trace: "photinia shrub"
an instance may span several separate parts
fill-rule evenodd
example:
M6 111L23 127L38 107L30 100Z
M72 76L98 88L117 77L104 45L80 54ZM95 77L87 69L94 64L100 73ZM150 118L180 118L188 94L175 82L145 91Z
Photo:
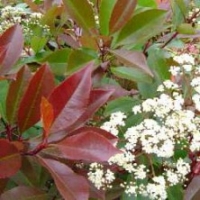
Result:
M42 199L56 200L119 199L123 200L136 199L140 200L155 199L194 199L198 196L199 188L199 144L199 98L199 25L200 7L199 1L124 0L37 0L33 1L25 0L13 1L5 0L0 3L0 149L0 199Z

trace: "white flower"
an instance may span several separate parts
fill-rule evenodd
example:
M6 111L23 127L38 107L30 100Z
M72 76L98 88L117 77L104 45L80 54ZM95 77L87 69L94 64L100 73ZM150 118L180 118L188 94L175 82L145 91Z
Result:
M183 177L185 177L190 171L190 164L186 162L181 158L179 158L176 164L177 172Z
M188 54L182 54L178 56L175 56L173 59L180 64L187 64L185 63L189 64L194 65L195 62L194 57Z
M167 180L170 184L172 186L178 184L180 180L179 181L179 177L178 174L174 172L171 170L167 170L166 173Z
M172 72L170 73L174 76L176 76L181 74L181 70L179 66L171 66L169 72Z

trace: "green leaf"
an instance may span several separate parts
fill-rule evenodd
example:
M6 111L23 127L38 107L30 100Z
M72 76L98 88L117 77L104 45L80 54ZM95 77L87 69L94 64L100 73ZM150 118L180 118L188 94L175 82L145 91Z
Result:
M181 34L192 34L190 35L195 34L196 30L191 24L185 23L180 24L177 28L177 31Z
M141 82L138 83L138 89L140 93L143 97L143 98L147 99L145 98L154 98L156 96L158 84L155 80L152 84Z
M118 0L113 10L110 21L110 26L109 26L111 34L119 30L129 21L132 16L136 6L137 2L137 0Z
M6 118L5 119L6 114L6 98L8 90L9 85L7 81L8 80L1 80L0 83L0 114L5 120Z
M154 0L138 0L138 5L144 7L149 7L156 8L157 6L156 1Z
M82 67L82 66L90 61L91 61L97 58L96 51L94 54L94 51L89 51L86 49L82 49L84 50L76 50L72 51L70 55L69 56L68 64L67 69L67 73L68 75L73 73Z
M172 14L173 12L172 19L175 26L176 26L184 22L189 8L189 1L181 0L175 0L171 1L173 0L169 1L171 2Z
M123 45L134 44L134 45L142 43L161 32L165 29L164 23L166 15L166 12L162 10L152 9L151 9L139 13L139 14L133 16L131 20L125 25L116 37L114 41L114 45L118 45L116 46Z
M93 35L95 32L96 25L95 23L94 14L91 6L87 0L64 0L65 5L68 12L71 16L77 23L80 27L81 27L88 33L89 33Z
M150 48L148 52L148 59L147 61L149 65L155 76L155 78L157 81L161 83L163 81L170 78L169 67L166 61L165 54L164 56L164 51L161 49L157 48L153 47L155 48Z
M122 97L120 98L119 98L109 102L106 107L104 113L107 117L108 116L113 113L119 111L126 113L131 111L133 106L137 105L139 103L138 100L136 100L131 97Z
M183 200L183 192L182 185L177 185L170 187L167 189L168 199L169 200Z
M126 79L132 81L138 82L142 82L151 83L152 82L152 78L150 76L143 72L138 70L138 69L127 67L112 67L111 70L112 73L118 77Z
M101 3L100 7L99 18L100 30L101 34L105 35L109 35L109 24L112 12L116 2L118 1L116 0L102 0Z
M37 53L41 50L43 49L46 44L48 39L43 37L35 36L32 38L31 39L31 48L33 49L35 53Z
M53 52L42 60L44 62L48 62L50 66L50 67L55 75L64 75L66 72L68 59L71 52L71 49L67 48L62 48L64 49L59 49Z

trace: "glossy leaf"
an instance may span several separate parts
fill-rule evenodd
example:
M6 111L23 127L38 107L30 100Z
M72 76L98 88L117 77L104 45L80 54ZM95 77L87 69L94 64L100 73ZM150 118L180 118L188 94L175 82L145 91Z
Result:
M165 20L166 15L166 12L162 10L152 9L151 9L139 13L139 14L134 15L130 21L122 28L114 41L115 46L116 45L123 45L134 44L132 45L140 44L146 41L150 38L156 35L161 32L166 28L163 24Z
M52 146L56 147L60 150L61 154L61 156L67 159L76 160L83 160L95 162L102 161L108 161L108 159L118 153L122 152L116 148L104 137L94 130L87 130L78 134L68 137L60 142L56 144L52 144Z
M1 200L32 200L47 200L47 194L46 194L40 190L39 189L25 186L18 186L14 188L3 193L0 197Z
M81 68L87 63L90 61L91 61L97 58L96 52L92 51L92 54L89 50L89 52L85 49L83 50L75 50L70 53L68 61L67 70L66 69L67 73L67 74L71 74L77 71ZM93 52L96 55L92 55ZM78 58L80 59L77 59Z
M80 128L79 128L69 134L71 136L79 134L84 132L88 132L91 131L96 133L104 137L112 144L115 145L118 141L118 137L117 137L110 133L100 128L96 127L93 127L85 126Z
M46 138L48 135L54 119L54 113L52 105L50 104L48 100L44 97L42 97L42 100L40 106L41 118L43 125L45 134L44 137Z
M63 82L57 87L54 89L50 96L48 100L52 104L54 111L54 116L55 120L53 124L51 129L51 133L60 131L65 129L74 123L86 110L89 100L90 96L91 84L91 80L92 64L88 64L86 67L74 74Z
M67 11L68 11L70 15L77 23L77 24L87 32L91 34L93 34L96 26L94 17L92 8L88 1L86 0L64 0L63 2L65 3Z
M96 89L91 91L90 96L89 102L85 111L77 120L74 124L66 129L66 131L70 132L71 131L75 130L75 129L80 127L96 112L100 107L106 103L113 93L113 90Z
M16 79L12 81L9 87L8 93L6 101L6 113L8 122L11 124L15 123L17 118L17 114L19 106L19 104L31 78L31 73L28 67L23 67L17 74Z
M113 33L119 30L129 21L132 16L137 3L137 0L118 0L117 3L116 3L111 16L109 27L111 33Z
M49 69L48 65L44 65L39 68L39 69L35 74L31 80L20 103L19 109L18 112L18 123L20 131L21 132L23 132L32 126L37 122L39 121L40 117L40 104L42 97L47 97L53 89L54 87L54 79L53 75Z
M142 72L137 69L132 68L128 67L124 67L124 66L122 67L115 67L111 68L111 72L116 76L120 78L126 79L131 81L138 82L143 82L150 83L152 82L152 78L146 74Z
M194 27L190 24L186 23L184 23L180 24L177 28L177 31L181 34L187 34L192 35L196 33L196 31Z
M114 50L110 51L117 59L125 65L127 66L134 67L140 71L147 74L148 75L153 76L153 75L148 65L145 57L143 53L134 51L131 51L123 49L118 49L120 50Z
M89 196L89 188L88 183L85 178L75 173L66 165L55 160L47 159L46 159L39 157L39 161L50 173L54 180L58 190L64 199L69 200L88 200Z
M1 149L0 154L0 179L9 177L13 175L20 169L21 165L21 158L20 154L18 150L15 146L15 145L9 142L8 140L4 139L0 139L0 145Z
M106 103L112 94L114 92L111 90L105 90L97 89L91 91L88 103L84 111L70 126L65 126L67 127L63 130L55 134L51 134L48 139L49 142L54 142L62 139L71 132L80 127L91 118L94 113L104 104Z
M6 30L0 37L0 52L4 52L2 53L0 53L0 74L3 75L9 72L10 70L19 58L21 54L23 47L23 42L24 44L22 30L20 26L20 25L17 24Z
M101 34L105 35L109 35L109 24L112 12L115 5L117 1L118 0L102 0L100 6L99 17L99 21Z
M51 53L42 60L42 62L48 62L51 69L55 75L61 75L66 74L67 67L68 63L67 63L69 56L71 52L71 49L67 48L62 48L64 49L59 49L54 51L54 52Z
M148 54L148 58L147 60L150 67L154 75L154 78L159 82L166 81L164 80L170 79L169 64L167 63L167 59L165 57L165 51L164 51L159 48L155 48L153 47L149 49Z
M139 101L130 97L124 96L126 97L122 97L109 102L106 106L105 109L104 113L107 117L108 116L115 112L120 111L125 113L130 112L135 105L139 104Z
M5 120L6 118L6 98L9 86L9 84L7 80L0 80L0 114Z

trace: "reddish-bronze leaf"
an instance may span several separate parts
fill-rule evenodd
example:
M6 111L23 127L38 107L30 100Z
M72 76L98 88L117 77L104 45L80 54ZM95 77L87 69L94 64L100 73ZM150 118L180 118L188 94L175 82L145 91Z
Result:
M61 157L68 159L75 160L83 160L95 162L102 161L108 161L108 159L118 153L122 152L112 145L110 141L103 136L101 135L93 129L90 130L87 130L75 135L68 137L60 142L56 144L52 144L52 146L56 147L60 150L61 154Z
M90 97L88 106L86 110L77 120L74 124L66 129L67 133L68 132L72 131L82 126L100 107L106 103L112 94L113 94L114 90L96 89L94 90L92 90L90 94Z
M53 106L54 112L54 116L55 120L53 124L50 132L52 133L60 131L65 129L74 123L86 110L89 101L91 88L91 78L92 64L90 63L84 68L74 74L62 83L57 87L54 90L51 94L48 100Z
M16 79L12 81L9 87L8 93L6 101L6 109L7 119L10 124L12 124L16 122L17 118L17 112L19 108L19 104L31 78L31 73L28 67L24 66L26 67L21 68L21 69L17 74Z
M148 65L145 57L143 53L135 51L131 51L123 49L118 49L120 50L114 50L110 51L117 59L125 65L127 66L134 67L142 72L143 72L153 77L153 74L150 69Z
M97 110L99 108L105 103L106 103L110 96L112 95L113 91L111 90L96 89L91 91L90 94L89 102L86 109L85 110L79 117L79 118L74 121L71 125L72 126L66 126L66 128L64 130L60 131L56 134L51 134L48 139L49 142L54 142L60 140L66 136L68 134L78 128L82 126Z
M0 145L1 149L0 154L0 179L9 177L13 175L20 169L21 165L21 158L20 154L18 150L15 146L15 145L9 142L8 140L4 139L0 139Z
M137 4L137 0L118 0L117 3L116 3L112 13L109 26L110 30L110 33L113 33L121 29L128 21L132 16L133 14L133 12Z
M20 25L17 24L6 30L0 37L0 74L2 75L7 73L12 67L18 59L20 57L23 47L23 43L24 43L22 30L20 26ZM1 53L2 52L4 53Z
M35 74L31 80L20 103L19 109L18 112L18 125L21 133L23 132L32 126L37 122L40 120L40 104L42 97L46 97L50 94L54 87L54 77L49 68L47 65L42 65L39 69Z
M90 127L84 126L86 127L82 127L70 133L70 136L75 135L80 133L85 132L91 131L97 133L102 136L106 138L111 143L114 145L118 142L118 137L115 136L109 132L106 131L100 128L96 127Z
M52 105L50 104L48 100L44 97L42 97L42 100L40 105L41 119L43 123L44 131L44 135L45 139L48 135L52 124L54 119L54 113Z
M46 193L42 191L37 188L24 186L20 186L16 187L3 193L0 197L1 200L47 200L47 194L44 194Z
M40 158L42 157L38 157L40 162L50 173L54 180L58 190L64 199L69 200L88 200L89 196L89 188L87 180L82 176L79 175L75 173L66 165L55 160Z

